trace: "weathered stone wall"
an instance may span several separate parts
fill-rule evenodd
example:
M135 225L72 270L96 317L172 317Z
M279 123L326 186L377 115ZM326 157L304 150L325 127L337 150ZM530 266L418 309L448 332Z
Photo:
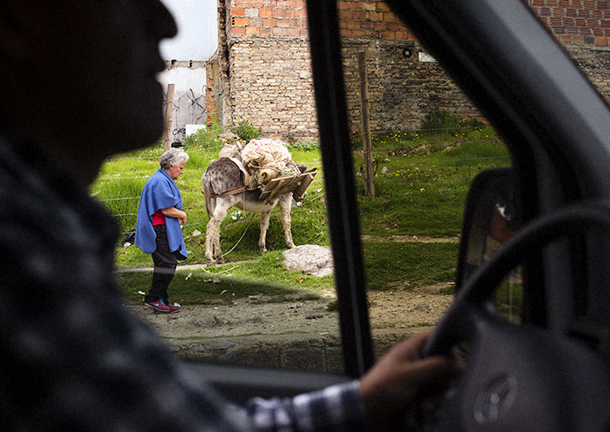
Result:
M353 0L337 2L343 48L345 80L349 111L349 121L352 132L360 129L360 82L358 66L358 52L365 52L366 56L368 89L370 104L370 127L373 132L382 132L391 129L413 129L420 126L426 114L435 108L441 108L463 117L481 117L481 115L436 62L428 61L420 61L419 55L423 50L412 33L401 22L385 3L380 1L370 1Z
M317 139L317 128L308 39L300 36L257 36L242 38L233 36L230 53L232 67L231 96L233 108L233 124L246 120L263 131L264 135L281 135L288 139L309 140Z
M610 1L604 0L527 0L533 11L557 39L562 43L581 69L589 78L606 99L610 101Z
M609 103L610 101L610 51L609 47L605 47L576 45L570 45L565 47L579 67L591 81Z
M216 92L214 99L219 118L224 126L236 125L243 119L260 128L264 135L281 135L287 139L309 139L318 136L309 57L305 4L303 0L219 0L219 52L214 61L217 66ZM346 0L337 2L344 53L345 80L351 131L360 131L360 92L357 58L360 51L366 52L372 133L383 132L389 129L412 129L420 126L426 114L435 108L441 108L463 117L480 117L480 113L444 72L438 63L421 61L419 55L423 50L414 36L398 19L384 2L376 1ZM564 45L582 69L607 98L610 93L610 51L607 34L610 30L610 1L580 0L527 0L534 11Z
M465 118L470 117L482 118L480 113L448 76L437 62L423 62L418 60L418 54L424 50L414 41L369 39L369 41L343 37L345 81L351 131L360 130L360 82L358 64L358 52L364 52L366 56L368 91L370 103L370 127L373 132L381 132L393 129L415 129L421 125L426 114L435 108L446 110Z

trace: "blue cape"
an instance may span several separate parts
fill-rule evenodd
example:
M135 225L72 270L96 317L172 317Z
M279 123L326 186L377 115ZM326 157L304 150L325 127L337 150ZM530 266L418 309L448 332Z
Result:
M144 253L151 254L156 250L156 235L152 223L152 215L159 210L172 207L182 210L182 199L180 191L174 181L164 169L160 169L152 175L145 185L142 192L139 203L135 237L135 244L141 248ZM187 259L187 252L183 237L181 228L176 218L166 217L166 226L168 239L171 253L175 253L178 259Z

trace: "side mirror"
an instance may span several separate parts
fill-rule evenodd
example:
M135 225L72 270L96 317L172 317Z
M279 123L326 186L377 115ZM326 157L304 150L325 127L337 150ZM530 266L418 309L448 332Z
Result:
M504 243L509 239L520 226L521 222L515 206L512 168L506 167L487 170L480 173L473 181L468 195L464 217L460 250L456 275L456 292L473 273ZM521 313L522 297L520 269L515 269L496 291L495 305L497 310L505 315L511 322L517 320Z

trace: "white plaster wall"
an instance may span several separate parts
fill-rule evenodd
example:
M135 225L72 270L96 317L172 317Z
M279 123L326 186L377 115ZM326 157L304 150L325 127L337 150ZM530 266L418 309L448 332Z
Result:
M174 112L172 128L172 133L175 140L183 141L185 137L186 124L206 124L205 94L206 76L206 69L202 66L190 68L182 67L171 69L162 74L160 81L166 90L168 82L175 84L174 107Z

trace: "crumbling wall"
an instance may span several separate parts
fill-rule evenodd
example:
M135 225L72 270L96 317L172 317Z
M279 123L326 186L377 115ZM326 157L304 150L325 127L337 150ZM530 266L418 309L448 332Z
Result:
M218 117L225 126L235 125L244 119L262 130L263 136L278 135L287 140L316 138L317 128L308 42L305 4L303 0L219 0L219 52L214 61L218 64L217 92L214 97ZM355 132L360 130L360 89L358 73L358 52L366 52L372 132L377 133L393 129L413 129L420 126L426 114L436 108L445 109L461 117L482 118L480 113L436 62L431 61L415 37L398 19L385 3L380 1L345 0L337 2L342 41L346 91L350 128ZM592 0L527 0L533 10L566 48L607 99L610 94L610 52L608 46L610 27L610 1Z
M365 52L369 99L370 125L372 131L379 132L400 128L413 130L421 126L426 114L436 108L444 109L464 118L482 118L480 113L436 61L419 61L419 54L423 53L426 58L430 58L420 45L415 41L373 39L363 40L343 38L345 83L350 126L353 131L360 130L360 81L358 63L358 52Z
M224 126L236 125L245 120L261 130L264 136L278 135L287 140L300 140L317 139L317 126L307 33L305 3L301 1L219 0L219 52L213 60L214 66L208 66L208 72L216 67L218 75L212 86L208 85L208 93L214 100L217 112L208 114L208 121L215 115Z
M556 38L562 43L581 69L588 77L606 99L610 101L610 1L604 0L528 0L528 3L534 12Z
M167 62L167 70L163 76L165 89L168 84L175 84L173 104L174 106L173 112L172 127L172 140L184 141L186 130L186 125L193 124L198 124L205 125L207 116L206 107L206 62L200 61L175 61Z
M260 128L265 135L281 135L288 140L309 140L316 139L317 127L308 40L300 36L256 36L245 38L234 37L230 50L232 62L231 98L233 102L233 122L236 124L243 120L247 120L256 127Z

